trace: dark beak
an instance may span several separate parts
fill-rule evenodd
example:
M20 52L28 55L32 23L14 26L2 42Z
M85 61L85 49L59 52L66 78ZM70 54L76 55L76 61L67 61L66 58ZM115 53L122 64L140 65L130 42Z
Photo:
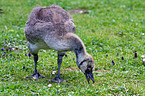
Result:
M94 79L92 72L92 70L91 69L87 69L85 73L85 75L87 79L87 80L89 84L90 78L93 82L94 83L95 82Z

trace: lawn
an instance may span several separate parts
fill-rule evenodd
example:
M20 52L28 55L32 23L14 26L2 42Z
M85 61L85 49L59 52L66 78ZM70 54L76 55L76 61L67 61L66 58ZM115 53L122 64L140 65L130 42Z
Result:
M72 96L80 96L87 95L85 96L106 95L145 95L145 67L142 63L141 55L145 54L145 0L80 0L0 0L0 54L0 96L9 95L53 95L53 96L57 95L61 96L65 95ZM85 45L88 53L89 53L93 56L95 63L95 68L93 73L94 75L95 81L94 85L91 81L89 85L83 73L79 69L76 65L74 52L67 52L68 57L64 57L61 69L61 77L68 80L68 82L56 83L52 83L47 81L55 77L57 68L57 52L53 50L40 50L39 54L39 58L38 69L41 74L47 77L37 80L25 78L34 72L33 56L29 55L29 51L27 46L27 42L25 37L24 30L26 22L31 11L34 7L38 5L43 6L50 6L51 4L55 4L60 6L67 10L79 9L83 10L87 10L90 12L86 14L77 13L75 14L71 13L72 18L73 17L76 28L76 34L81 38ZM133 58L136 51L137 53L137 58ZM116 63L112 65L112 59ZM123 56L124 60L121 60Z

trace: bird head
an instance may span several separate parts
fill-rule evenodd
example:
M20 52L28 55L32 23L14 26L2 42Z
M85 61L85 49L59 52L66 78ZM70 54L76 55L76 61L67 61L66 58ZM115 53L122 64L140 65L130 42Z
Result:
M82 72L83 72L87 79L87 80L89 84L90 78L93 82L94 84L94 79L92 71L93 71L93 69L95 66L93 57L91 55L87 54L84 59L80 62L78 66Z

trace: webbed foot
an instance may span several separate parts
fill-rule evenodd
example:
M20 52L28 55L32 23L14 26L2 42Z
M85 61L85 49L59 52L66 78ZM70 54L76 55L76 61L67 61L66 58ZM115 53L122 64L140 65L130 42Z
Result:
M60 83L64 81L68 81L69 80L65 80L60 77L56 76L56 77L48 81L58 83Z
M37 71L38 72L34 72L31 76L26 77L29 78L33 77L33 79L37 80L37 79L46 77L42 75Z

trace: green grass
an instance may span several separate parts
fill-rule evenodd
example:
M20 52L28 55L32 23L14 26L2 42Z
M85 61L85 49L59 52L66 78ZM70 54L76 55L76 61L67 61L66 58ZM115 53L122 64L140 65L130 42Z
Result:
M5 51L0 50L0 95L47 95L45 96L52 95L70 95L74 96L87 95L87 96L94 95L145 95L145 68L142 63L141 55L145 54L145 35L143 35L145 32L145 4L144 0L89 0L91 1L85 0L20 0L0 0L0 9L3 9L3 12L0 12L0 48L5 48ZM76 9L81 9L90 10L90 14L71 14L74 20L76 27L76 33L83 41L86 47L88 52L94 57L95 62L95 66L94 73L95 82L93 85L92 82L88 84L86 79L82 72L78 69L74 60L75 56L73 52L67 52L68 57L64 58L61 69L61 78L69 80L68 82L56 83L49 83L47 80L54 78L56 74L52 74L53 71L57 70L57 52L50 50L45 51L41 50L39 54L39 60L38 69L41 74L47 76L46 78L43 78L36 81L32 79L27 79L26 76L31 75L34 69L33 58L26 55L30 52L27 47L27 42L24 33L25 24L32 9L34 7L37 5L44 6L48 6L52 4L56 4L62 6L65 10ZM134 59L134 51L137 51L138 55L138 58ZM115 65L110 64L113 59L115 61ZM15 48L15 50L10 51L9 48ZM2 56L4 52L6 52L6 56ZM120 57L124 56L124 62ZM47 86L51 84L53 86ZM119 53L118 56L115 54ZM108 57L105 55L108 54Z

